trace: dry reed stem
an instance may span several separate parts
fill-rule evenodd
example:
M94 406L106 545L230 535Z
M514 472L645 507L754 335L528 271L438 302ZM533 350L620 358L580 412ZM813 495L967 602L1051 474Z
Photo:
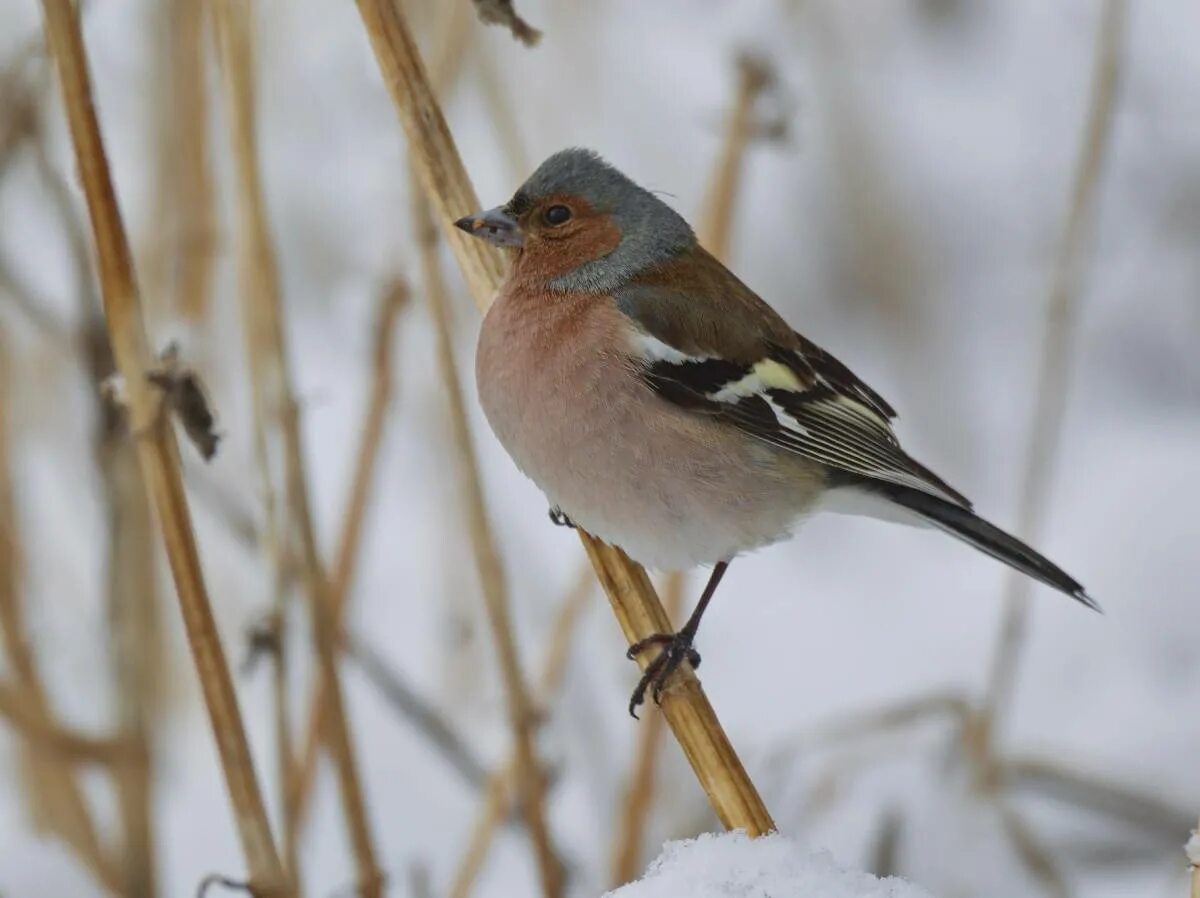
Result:
M468 898L482 870L496 832L505 816L516 777L517 764L515 758L510 758L508 762L490 776L485 787L482 800L467 840L467 846L460 860L447 894L451 898Z
M704 205L698 229L699 240L716 258L727 260L744 164L744 156L754 132L754 105L761 93L773 83L774 75L764 61L749 55L742 55L737 64L737 84L733 109L730 113Z
M429 70L430 80L437 95L444 96L451 90L461 71L469 49L473 20L467 3L450 3L439 6L442 12L434 39Z
M147 247L142 268L144 291L156 306L171 302L170 312L179 311L187 321L201 322L207 315L214 257L215 220L213 178L209 163L209 127L204 24L206 0L168 0L160 6L164 22L156 36L166 37L157 48L158 75L151 88L155 95L155 185L151 233L144 239Z
M87 63L76 12L70 0L43 0L47 38L58 69L77 164L91 220L106 318L115 360L128 390L130 420L143 477L156 507L190 644L207 705L249 874L260 895L290 895L271 835L228 669L209 604L181 477L177 445L172 431L164 423L158 398L145 377L155 361L145 329L128 244L117 203L93 105Z
M479 86L486 111L498 138L501 154L507 161L509 171L514 183L518 183L530 174L533 168L527 148L519 129L519 119L505 80L498 69L490 47L485 41L475 40L470 56L478 75L474 83Z
M1127 0L1106 0L1097 36L1090 99L1066 217L1057 253L1046 313L1036 396L1023 476L1016 532L1035 542L1041 530L1052 486L1066 408L1070 362L1074 354L1078 308L1099 181L1110 143L1120 64L1120 50L1127 14ZM996 719L1010 701L1028 623L1031 579L1009 571L1003 621L981 711L989 741L997 726Z
M1046 893L1054 898L1069 898L1070 893L1060 866L1053 853L1021 813L1001 798L995 802L1001 823L1010 843L1027 870L1041 885Z
M67 755L42 751L47 738L60 732L51 712L50 701L38 671L35 657L27 634L20 592L21 560L18 525L9 452L8 406L11 380L5 345L0 341L0 638L14 682L0 690L0 710L27 738L20 763L27 778L27 793L36 822L59 835L86 869L108 890L117 891L121 886L121 876L98 837L93 818Z
M365 678L371 682L391 707L420 734L426 737L436 752L463 777L467 784L474 788L483 788L487 779L486 768L477 758L469 745L455 732L436 705L424 698L388 664L382 653L376 650L361 635L342 632L342 647L346 658L357 666Z
M1146 794L1126 784L1089 773L1076 763L1067 763L1036 756L1019 756L1002 762L1001 783L1010 792L1029 791L1096 814L1101 814L1166 839L1172 838L1189 827L1191 817L1188 811L1158 796Z
M310 623L320 676L324 682L328 708L324 736L336 769L343 811L354 857L358 890L367 898L382 895L382 875L377 865L337 668L336 628L332 610L332 595L319 553L308 488L297 401L286 350L278 271L269 229L259 172L254 112L251 6L239 0L218 0L211 6L221 61L236 185L240 260L243 277L243 301L255 305L257 352L267 353L272 424L277 424L282 436L284 464L283 493L300 545Z
M516 773L516 758L513 754L489 776L463 855L448 892L449 898L466 898L472 890L485 861L496 832L507 815ZM546 716L562 684L570 654L571 640L594 588L595 577L589 566L581 570L560 605L548 639L548 645L540 673L538 702L541 716Z
M215 193L208 153L210 148L204 21L204 0L174 0L171 5L171 46L174 60L172 86L177 115L178 184L173 185L176 200L174 253L178 262L178 271L174 294L177 307L189 321L203 321L208 317L216 237Z
M646 717L638 731L631 774L625 787L622 809L617 818L610 882L616 888L637 878L642 869L642 849L651 811L656 797L657 760L664 730L664 716L655 708ZM687 577L681 572L670 572L664 586L665 606L668 617L673 621L679 621L683 605L683 592Z
M351 593L361 547L363 529L394 389L394 376L392 358L398 316L410 298L408 284L397 278L385 288L372 329L374 337L371 390L363 420L354 470L336 551L333 572L331 618L340 632ZM305 818L315 774L317 755L327 709L324 681L318 680L314 685L300 754L289 789L293 811L298 822Z
M548 898L555 898L563 893L562 869L550 836L545 807L545 775L536 751L533 710L513 630L510 595L497 544L488 516L463 391L454 358L448 295L437 256L437 233L426 202L414 185L414 211L424 290L435 329L438 364L448 403L453 434L455 474L460 485L470 542L503 681L510 727L513 734L519 802L534 852L543 893Z
M453 220L480 208L400 10L389 0L356 0L385 83L391 94L410 146L410 153L425 192L442 227L478 307L484 310L503 280L503 261L496 250L453 227ZM665 693L662 708L674 733L723 825L757 835L774 830L774 823L724 733L693 672L685 666ZM667 629L671 625L644 571L617 549L599 543L581 530L579 535L603 585L625 637L630 643ZM638 663L650 664L650 653L644 653Z
M114 364L88 257L87 235L62 178L54 170L39 139L36 144L38 161L69 238L81 321L75 345L83 359L93 402L93 457L107 519L106 603L109 615L109 655L115 684L118 740L134 747L137 763L126 763L111 771L123 828L121 855L122 893L130 898L157 894L153 811L152 721L163 694L164 671L156 557L153 551L153 522L145 486L140 476L135 448L125 437L123 412L93 387L114 374Z
M117 699L117 730L121 741L136 746L139 763L122 765L112 771L124 833L122 854L123 895L133 898L149 898L157 893L155 866L151 748L152 720L161 696L161 636L156 558L153 552L153 522L134 447L125 439L121 413L95 391L94 458L103 493L107 519L107 605L109 613L109 646ZM112 374L112 361L102 319L89 290L85 294L88 306L79 343L87 348L93 384Z
M288 687L287 607L293 581L288 534L273 462L277 456L275 439L279 417L276 392L278 380L270 314L262 294L273 286L275 274L255 243L265 225L259 226L247 192L246 181L254 182L256 171L244 175L238 168L242 188L239 192L239 287L244 296L240 306L244 344L250 384L255 471L263 519L258 545L269 568L271 609L264 625L269 632L273 729L283 863L298 893L304 891L298 863L299 819L291 786L295 768ZM223 42L234 40L216 27L214 37ZM212 7L213 19L226 15L224 8ZM232 82L229 62L221 69ZM195 24L197 34L203 34L203 21ZM231 85L229 91L237 91L241 85ZM253 168L253 155L246 164ZM186 5L192 0L178 0ZM176 15L186 15L181 8ZM246 154L256 152L251 146Z
M92 764L108 767L140 762L137 756L137 746L124 743L118 738L93 736L67 728L49 717L31 692L16 684L0 679L0 715L25 738L37 743L38 751L54 753L75 764Z

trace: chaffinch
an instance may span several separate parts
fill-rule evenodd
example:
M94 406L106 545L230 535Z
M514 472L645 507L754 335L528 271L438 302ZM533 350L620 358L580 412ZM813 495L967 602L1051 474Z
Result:
M733 557L786 538L807 513L823 506L930 524L1098 610L1077 581L1033 549L976 515L965 497L903 451L892 429L893 407L838 360L793 330L775 311L699 245L686 220L591 151L569 148L548 158L504 206L462 218L457 227L512 252L510 272L481 325L476 362L478 396L491 427L518 467L546 493L555 511L649 567L678 570L711 563L713 571L693 614L677 634L659 634L630 648L631 657L653 645L662 647L630 699L631 714L651 687L656 701L667 678L685 660L699 664L693 645L700 619Z

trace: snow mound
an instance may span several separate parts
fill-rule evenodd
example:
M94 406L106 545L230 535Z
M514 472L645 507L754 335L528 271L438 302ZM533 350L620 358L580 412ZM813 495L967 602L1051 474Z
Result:
M643 878L606 894L608 898L775 898L931 898L926 891L897 878L880 879L869 874L839 867L828 853L810 851L793 839L777 834L751 839L740 831L721 834L706 834L692 840L667 843L661 855L650 865Z

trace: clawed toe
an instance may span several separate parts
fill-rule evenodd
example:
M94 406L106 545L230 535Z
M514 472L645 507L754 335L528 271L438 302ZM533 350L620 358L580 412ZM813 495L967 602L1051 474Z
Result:
M646 691L650 691L655 704L660 704L665 684L685 660L695 669L700 665L701 657L692 644L692 635L682 632L677 634L655 634L638 641L627 650L627 658L634 659L648 648L657 646L661 648L659 655L647 666L630 699L629 714L638 720L636 710L645 700Z
M559 507L553 506L548 511L549 518L554 525L575 529L576 525Z

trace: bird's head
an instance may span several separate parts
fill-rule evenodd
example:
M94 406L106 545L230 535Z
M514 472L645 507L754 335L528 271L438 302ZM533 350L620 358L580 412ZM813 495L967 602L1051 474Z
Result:
M558 152L541 164L505 205L464 217L455 223L459 228L494 245L516 249L516 266L554 291L611 292L638 273L659 264L695 246L695 237L689 225L673 209L589 150L574 148Z

